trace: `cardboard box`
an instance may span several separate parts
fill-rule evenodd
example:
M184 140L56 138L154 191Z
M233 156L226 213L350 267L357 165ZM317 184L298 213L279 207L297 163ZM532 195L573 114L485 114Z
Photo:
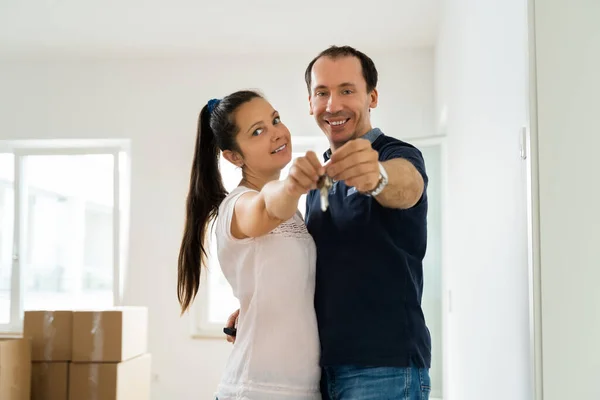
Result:
M29 340L21 338L19 339L10 339L0 340L0 399L5 400L30 400L31 386L31 344Z
M23 336L31 340L32 348L32 361L71 361L71 356L73 324L73 316L72 311L26 311L24 317Z
M69 367L70 363L66 362L35 362L32 364L31 389L31 400L68 400L69 378Z
M143 354L147 352L147 341L148 312L146 307L119 307L108 310L98 311L73 311L73 329L72 362L121 362Z
M151 374L151 354L145 354L135 358L118 363L71 363L69 383L69 400L150 400Z

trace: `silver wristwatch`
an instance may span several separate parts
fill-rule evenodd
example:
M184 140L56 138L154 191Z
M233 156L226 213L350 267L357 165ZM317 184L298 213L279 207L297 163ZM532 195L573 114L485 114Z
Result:
M379 164L378 162L380 174L378 184L373 190L367 193L368 195L372 196L376 196L380 194L388 184L388 176L386 171L383 165L382 165L380 161Z

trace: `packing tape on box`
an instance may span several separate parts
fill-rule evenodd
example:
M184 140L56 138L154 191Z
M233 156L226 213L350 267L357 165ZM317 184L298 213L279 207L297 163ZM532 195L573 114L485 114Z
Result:
M103 344L104 334L102 322L102 312L94 312L93 314L91 334L92 334L93 345L91 357L91 362L98 361L102 361L103 355Z
M100 385L99 384L100 377L99 374L100 370L98 362L102 360L103 352L103 339L104 333L102 323L102 312L94 312L92 316L92 328L90 333L92 334L93 345L91 357L91 361L88 378L90 391L88 399L91 400L97 400L98 398Z
M56 337L56 333L57 329L54 323L55 321L55 315L53 311L45 311L43 319L43 360L48 361L52 361L52 355L54 348L54 340Z
M100 387L99 382L99 375L100 364L96 363L89 364L89 368L88 383L89 381L88 388L89 390L87 400L98 400Z

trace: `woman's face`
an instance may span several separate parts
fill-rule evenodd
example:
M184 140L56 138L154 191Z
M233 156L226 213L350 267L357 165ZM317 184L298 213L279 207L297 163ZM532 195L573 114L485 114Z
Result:
M238 108L234 115L234 119L239 130L236 140L242 155L241 159L246 175L269 178L275 175L279 176L280 171L290 162L292 157L291 138L290 132L280 119L279 114L264 98L255 98Z

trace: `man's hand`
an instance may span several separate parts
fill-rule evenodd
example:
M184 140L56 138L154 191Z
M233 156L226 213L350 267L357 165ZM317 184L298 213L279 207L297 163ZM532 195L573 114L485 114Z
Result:
M331 157L329 164L326 167L326 173L335 180L340 180L345 181L346 185L355 187L360 192L365 193L373 190L378 186L380 174L378 162L378 152L372 148L370 141L359 138L348 142L334 152Z
M240 310L238 309L233 313L229 316L226 324L226 328L234 328L237 326L237 322L239 315ZM228 342L233 343L235 343L236 337L234 336L227 335L226 337Z

